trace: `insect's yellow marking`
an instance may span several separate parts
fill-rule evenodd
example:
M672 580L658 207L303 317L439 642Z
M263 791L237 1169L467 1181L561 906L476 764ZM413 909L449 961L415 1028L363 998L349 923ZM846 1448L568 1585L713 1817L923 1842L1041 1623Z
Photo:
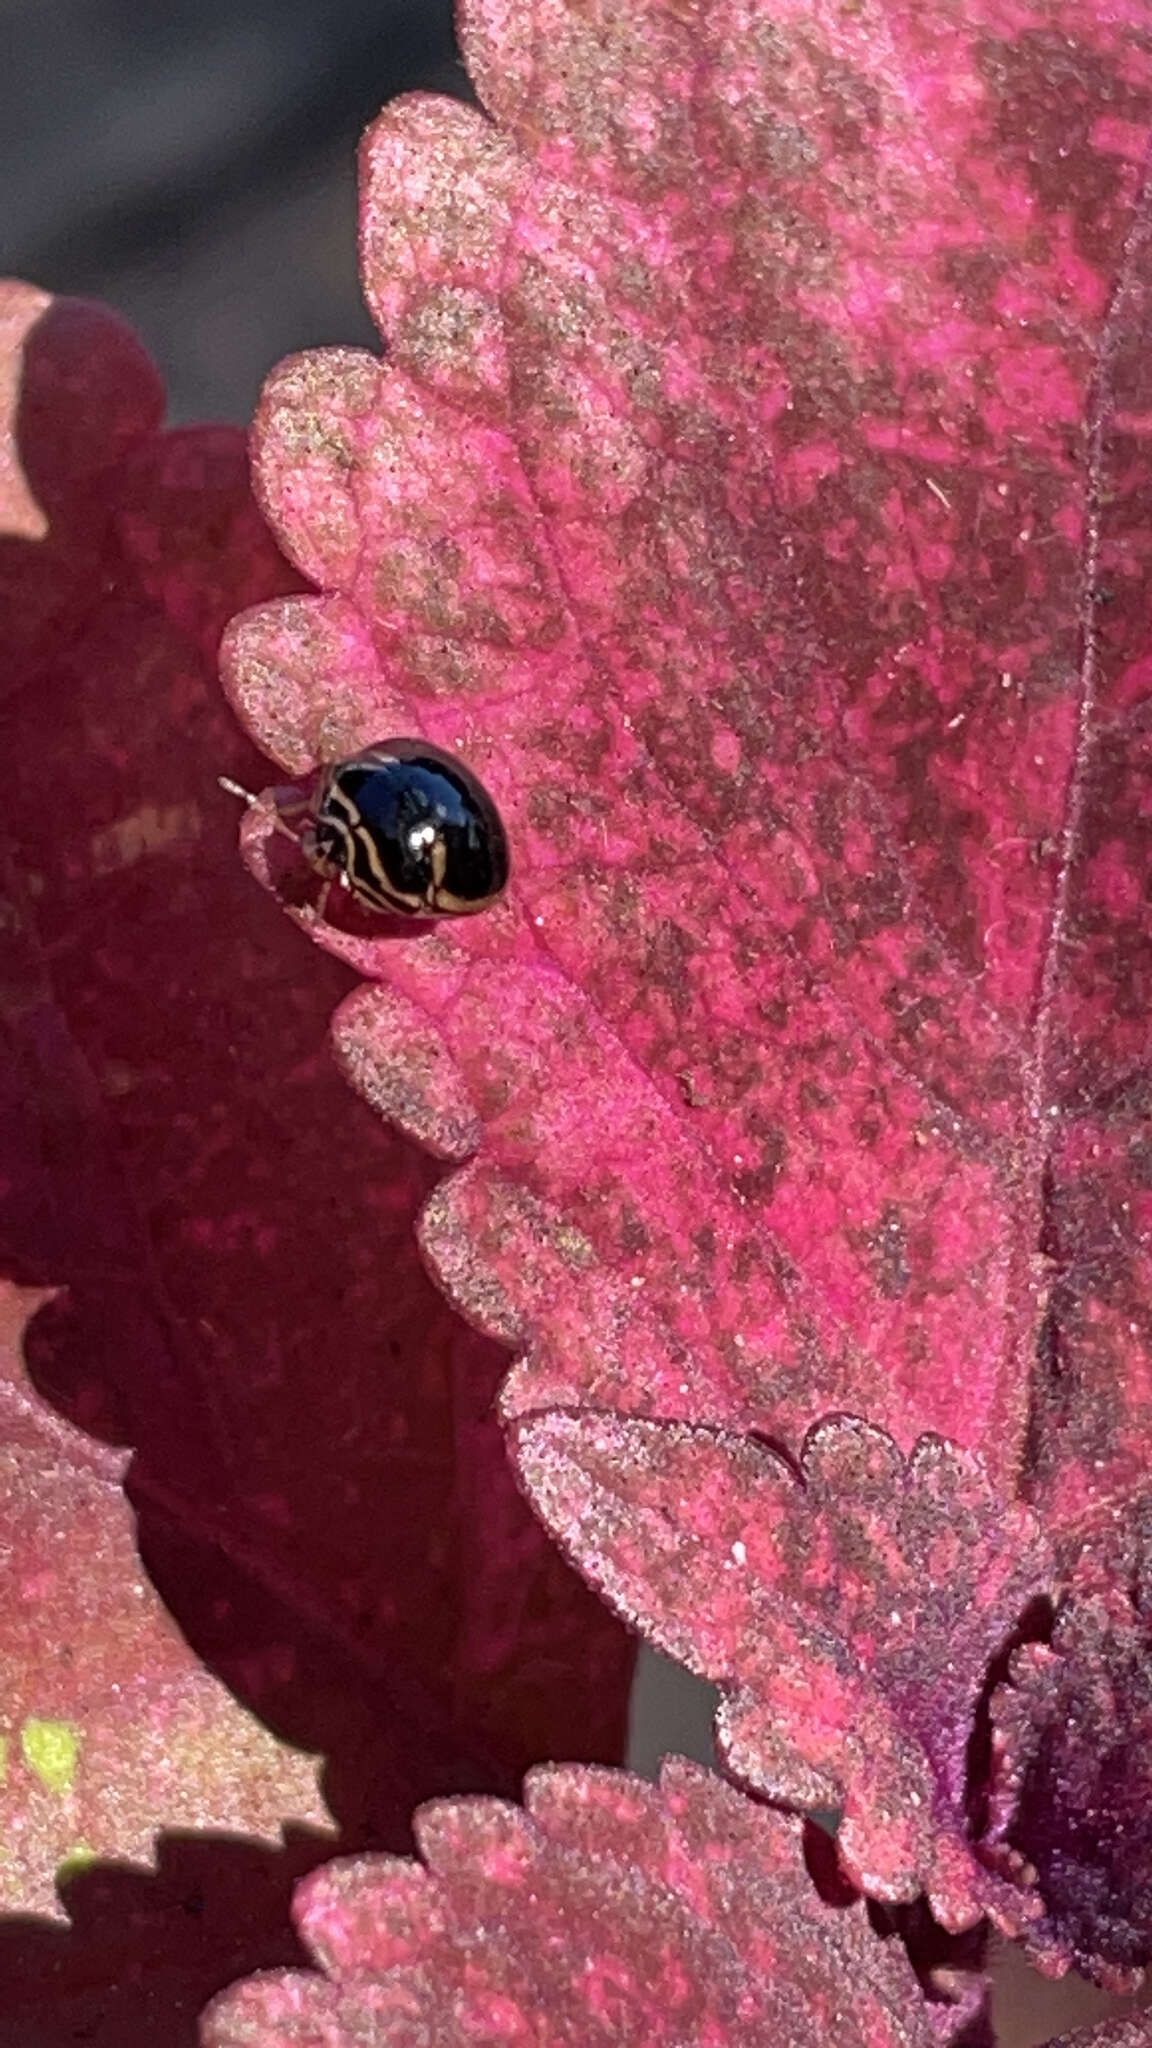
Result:
M21 1750L24 1762L47 1790L60 1794L71 1792L81 1743L80 1733L71 1723L58 1720L29 1717L22 1725L20 1736Z

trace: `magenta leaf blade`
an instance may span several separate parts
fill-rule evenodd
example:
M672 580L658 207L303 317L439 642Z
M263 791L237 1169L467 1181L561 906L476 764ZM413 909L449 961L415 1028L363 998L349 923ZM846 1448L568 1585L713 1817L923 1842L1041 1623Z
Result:
M1076 2031L1046 2044L1046 2048L1149 2048L1152 2043L1152 2019L1144 2014L1120 2019L1106 2020L1094 2027Z
M661 1646L725 1689L718 1735L728 1768L758 1792L794 1806L840 1809L839 1855L853 1881L878 1897L912 1899L923 1889L943 1925L962 1929L987 1913L1015 1932L1039 1907L984 1871L962 1838L967 1746L984 1675L1032 1595L1045 1591L1052 1560L1027 1509L1007 1515L978 1466L938 1440L924 1439L906 1463L882 1432L842 1417L812 1432L796 1475L758 1444L716 1433L597 1417L549 1414L522 1425L518 1456L531 1496L595 1585Z
M490 1801L446 1801L425 1809L415 1822L424 1868L395 1859L363 1858L333 1864L297 1890L297 1922L324 1975L270 1974L224 1995L202 2020L203 2048L351 2047L361 2041L465 2043L488 2039L529 2043L692 2043L727 2048L733 2041L799 2048L819 2035L852 2048L928 2048L935 2036L915 1980L897 1946L874 1937L860 1907L823 1904L803 1870L800 1823L755 1807L701 1768L672 1759L658 1788L624 1774L560 1768L533 1771L525 1787L525 1811Z
M425 1219L427 1253L469 1315L524 1350L508 1405L590 1404L799 1437L823 1411L867 1412L907 1450L925 1428L982 1453L1006 1486L1030 1459L1060 1513L1080 1513L1089 1439L1098 1499L1142 1464L1147 1415L1129 1358L1143 1255L1121 1085L1142 1042L1140 737L1145 219L1140 193L1152 74L1137 3L1006 13L997 0L924 29L920 11L891 1L821 19L712 4L693 28L649 6L597 37L559 3L537 17L468 9L465 41L501 125L425 97L389 109L364 145L365 285L391 347L387 363L341 349L292 360L269 383L255 435L261 498L284 544L325 594L239 621L225 649L234 696L253 732L292 771L387 731L417 730L471 757L506 810L516 867L510 902L466 929L394 943L313 930L389 992L357 1002L353 1072L370 1097L445 1156L479 1155ZM1092 1392L1120 1372L1128 1397L1107 1412ZM1073 1381L1050 1366L1064 1344L1083 1362ZM594 114L614 64L628 88Z
M387 111L363 145L362 264L388 353L325 351L286 363L268 385L254 434L261 503L319 596L255 610L230 628L224 670L247 729L293 775L389 732L422 734L471 760L502 806L513 849L511 892L483 919L409 936L340 929L280 885L270 802L249 817L245 855L308 931L364 977L335 1019L339 1057L365 1098L456 1170L424 1205L420 1236L429 1266L475 1326L517 1351L501 1404L545 1519L626 1614L729 1685L729 1763L781 1797L845 1799L848 1867L888 1899L925 1887L950 1927L988 1910L1007 1928L1046 1916L1037 1952L1123 1970L1148 1938L1040 1897L1022 1819L979 1851L972 1817L989 1787L964 1780L994 1670L1037 1595L1058 1601L1075 1550L1148 1485L1149 1379L1149 680L1152 38L1145 0L984 0L962 10L883 0L601 11L478 0L462 11L463 41L488 115L419 97ZM921 1668L915 1707L873 1628L836 1612L850 1664L806 1726L799 1636L774 1666L750 1621L751 1691L707 1632L707 1595L728 1563L716 1529L686 1530L695 1608L658 1569L664 1500L652 1443L767 1440L797 1462L826 1416L862 1416L918 1477L925 1437L980 1489L963 1655L951 1666L946 1582L919 1586L904 1654ZM569 1433L572 1471L616 1448L614 1542L527 1461L552 1429ZM1003 1523L1031 1511L1028 1533L983 1609L976 1584ZM861 1686L877 1719L868 1757L849 1754ZM763 1570L791 1574L805 1611L814 1592L786 1547ZM969 1508L940 1512L940 1549L959 1548ZM841 1562L820 1596L852 1607L856 1581ZM878 1543L867 1594L888 1582Z

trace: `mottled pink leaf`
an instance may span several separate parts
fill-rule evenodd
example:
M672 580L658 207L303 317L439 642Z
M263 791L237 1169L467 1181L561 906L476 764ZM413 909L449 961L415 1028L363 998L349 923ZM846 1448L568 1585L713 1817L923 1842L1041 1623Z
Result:
M1152 997L1148 429L1152 414L1147 153L1152 120L1152 24L1142 0L981 0L960 10L908 0L715 0L691 10L466 0L462 41L488 114L419 97L387 111L363 148L363 272L388 357L334 350L292 360L268 384L255 431L260 495L277 533L323 594L253 611L228 636L225 670L248 729L293 775L387 732L421 732L473 760L507 816L515 871L507 902L465 926L397 938L323 926L263 806L248 818L247 855L308 930L367 977L335 1019L343 1065L367 1099L445 1159L467 1162L425 1206L422 1239L433 1270L478 1326L520 1352L503 1398L510 1422L559 1406L757 1433L797 1455L808 1427L830 1411L864 1414L906 1455L928 1431L983 1459L982 1541L1027 1497L1057 1535L1109 1515L1147 1475L1151 1427L1147 1056ZM929 1768L938 1834L868 1876L903 1888L921 1870L950 1915L976 1909L971 1868L959 1764L992 1656L1019 1616L1005 1603L973 1621L958 1675L939 1625L907 1645L952 1761ZM574 1555L651 1624L673 1597L644 1573L640 1474L616 1546L556 1510ZM806 1736L802 1663L778 1675L780 1743ZM869 1840L913 1826L879 1801L862 1824ZM862 1635L852 1656L882 1691L882 1647Z
M539 1496L586 1571L698 1662L724 1568L724 1496L694 1503L588 1408L766 1438L793 1456L825 1413L865 1414L907 1455L926 1431L981 1459L987 1482L956 1669L947 1632L953 1586L900 1560L920 1701L853 1758L858 1692L810 1700L810 1674L840 1667L830 1644L771 1663L758 1611L745 1646L767 1705L734 1760L777 1785L761 1758L827 1743L795 1799L843 1786L851 1814L846 1852L869 1884L900 1895L922 1880L953 1924L997 1895L974 1861L962 1766L992 1662L1049 1572L1026 1547L984 1609L981 1567L1028 1498L1054 1539L1110 1519L1146 1480L1152 1429L1148 1020L1152 1014L1148 429L1152 420L1148 142L1152 121L1152 26L1143 0L981 0L962 8L901 0L718 0L694 9L466 0L462 41L489 115L420 97L386 112L365 143L364 276L388 356L333 350L287 362L267 388L255 431L260 495L289 552L325 594L255 611L233 628L224 661L248 728L293 775L389 731L423 732L477 764L508 820L515 871L508 899L478 921L401 939L328 929L287 880L269 806L247 819L248 856L309 929L368 978L335 1018L339 1057L367 1099L460 1170L423 1208L425 1255L470 1319L520 1352L503 1400L531 1447L569 1431L573 1470L618 1446L612 1538L564 1492ZM823 1586L856 1682L888 1701L888 1646L842 1560ZM688 1608L659 1512L699 1517ZM773 1513L750 1521L774 1584L794 1568ZM1077 1954L1108 1948L1110 1927L1063 1927ZM744 1684L724 1639L714 1669Z
M1152 2048L1152 2016L1140 2014L1130 2017L1106 2020L1094 2027L1065 2035L1046 2044L1046 2048Z
M306 1881L297 1894L297 1922L324 1975L270 1974L223 1996L202 2021L204 2048L350 2048L362 2042L435 2043L629 2044L694 2043L696 2048L803 2048L817 2039L848 2048L925 2048L935 2039L919 1989L897 1944L876 1939L858 1904L825 1906L804 1873L800 1823L756 1807L697 1766L671 1759L657 1788L626 1774L559 1768L534 1771L525 1785L526 1812L494 1801L444 1801L417 1815L416 1832L426 1868L381 1856L340 1861Z
M598 1417L552 1415L523 1428L518 1455L531 1497L612 1602L665 1649L726 1690L718 1727L721 1750L734 1773L761 1793L794 1806L842 1809L839 1855L853 1881L880 1898L912 1899L923 1889L943 1926L962 1929L986 1913L1010 1928L1036 1909L984 1871L961 1839L968 1745L985 1672L1052 1563L1027 1509L1006 1510L973 1460L934 1439L923 1439L907 1462L884 1433L847 1419L828 1421L809 1434L797 1473L756 1442L708 1431Z
M584 1402L799 1435L830 1406L869 1412L907 1449L926 1426L982 1451L1007 1482L1031 1449L1055 1498L1080 1497L1089 1435L1098 1492L1144 1463L1145 1397L1132 1370L1125 1404L1095 1398L1131 1363L1141 1222L1109 1223L1137 1107L1129 1087L1144 1033L1139 759L1146 630L1142 580L1144 216L1136 204L1152 91L1142 0L1029 6L989 0L956 16L888 0L824 11L717 0L689 20L656 4L596 18L552 0L531 12L468 6L466 48L498 121L425 97L389 109L364 146L364 277L391 348L387 363L341 349L290 361L268 384L257 428L260 490L284 545L328 593L249 616L226 649L237 702L261 742L292 772L390 730L420 730L474 759L506 810L516 866L508 905L463 928L391 942L323 936L387 988L357 996L338 1027L358 1079L425 1140L480 1155L430 1206L427 1251L472 1316L524 1349L509 1405Z
M82 1435L52 1413L27 1384L20 1353L25 1322L39 1298L0 1281L0 1490L4 1499L2 1671L3 1723L0 1729L0 1910L61 1914L56 1884L97 1858L151 1862L157 1826L213 1828L276 1836L284 1820L324 1825L326 1817L316 1784L316 1762L278 1742L206 1672L172 1622L140 1567L122 1481L127 1457Z

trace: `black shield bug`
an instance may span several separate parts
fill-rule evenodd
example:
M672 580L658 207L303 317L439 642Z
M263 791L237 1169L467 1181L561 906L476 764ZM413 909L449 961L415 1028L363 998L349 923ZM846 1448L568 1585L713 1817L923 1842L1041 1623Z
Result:
M456 758L422 739L394 738L372 744L352 756L324 766L310 795L278 791L273 798L277 826L296 842L307 861L326 881L317 909L323 917L332 884L348 891L355 903L376 912L429 917L471 915L489 906L505 888L509 870L507 840L496 805L477 777ZM252 801L237 785L224 781L224 787Z

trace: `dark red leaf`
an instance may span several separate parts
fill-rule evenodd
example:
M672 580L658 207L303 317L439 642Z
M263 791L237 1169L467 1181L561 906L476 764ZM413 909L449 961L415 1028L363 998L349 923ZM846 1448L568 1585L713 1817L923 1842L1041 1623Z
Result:
M96 591L115 571L115 552L108 554L107 486L118 465L158 429L164 413L164 392L157 373L133 335L105 309L74 300L56 300L21 281L0 279L0 585L5 597L3 646L0 650L0 691L28 686L30 675L70 642Z
M486 2040L548 2044L701 2044L804 2048L817 2039L850 2048L927 2048L936 2039L918 1988L898 1946L875 1938L860 1907L824 1906L803 1873L799 1823L759 1808L696 1766L671 1759L657 1788L625 1774L561 1768L532 1772L525 1789L526 1812L491 1801L446 1801L424 1809L415 1825L426 1868L379 1856L338 1862L306 1881L297 1894L297 1922L325 1975L268 1975L223 1996L202 2021L204 2048L349 2048L363 2042L462 2044Z
M297 587L250 499L242 437L231 429L156 430L156 375L112 318L19 290L4 302L17 310L18 466L49 522L46 536L0 541L0 757L4 758L4 947L0 953L0 1256L21 1281L60 1288L29 1335L32 1376L58 1409L98 1437L135 1448L130 1483L148 1565L198 1650L283 1733L331 1755L326 1790L351 1839L405 1845L414 1800L451 1787L515 1788L525 1765L553 1748L612 1758L622 1742L630 1653L622 1631L564 1565L518 1495L492 1408L502 1355L462 1327L423 1275L411 1228L434 1171L358 1102L331 1064L324 1025L349 976L301 946L235 861L236 803L216 786L220 772L248 781L259 764L220 699L214 665L221 626L239 604ZM117 1941L94 1940L86 1970L126 1972ZM23 1984L19 1944L7 1944L0 1965Z

